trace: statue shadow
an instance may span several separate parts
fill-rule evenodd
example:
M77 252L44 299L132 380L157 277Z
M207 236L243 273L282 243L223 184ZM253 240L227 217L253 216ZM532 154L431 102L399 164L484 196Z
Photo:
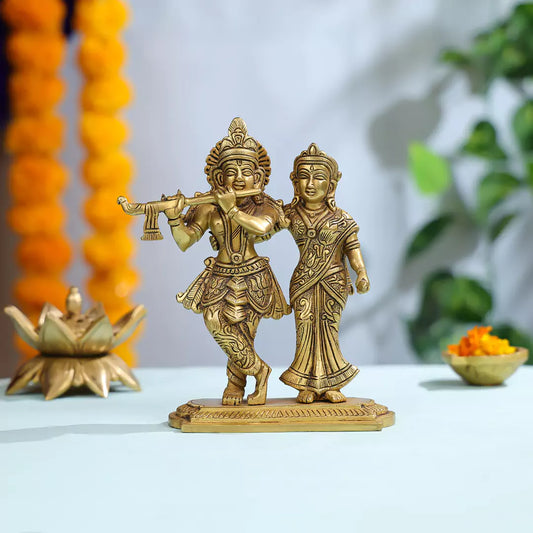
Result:
M459 379L443 379L441 380L429 380L420 382L419 386L429 391L452 390L461 390L477 388L483 388L482 386L478 386L469 384ZM494 386L497 387L504 387L507 385L505 384Z
M0 431L0 444L7 444L29 442L37 442L47 440L66 435L115 435L138 434L169 432L175 432L176 430L170 427L166 421L154 424L85 424L58 426L40 427L6 430Z

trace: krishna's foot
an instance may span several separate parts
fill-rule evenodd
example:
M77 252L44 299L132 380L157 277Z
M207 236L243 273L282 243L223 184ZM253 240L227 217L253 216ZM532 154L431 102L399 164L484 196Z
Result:
M271 372L271 368L267 364L263 362L262 366L258 374L255 376L256 380L256 387L254 393L250 394L247 399L249 405L264 405L266 401L268 379Z
M241 404L244 394L244 386L239 386L229 380L228 384L223 393L222 400L222 405L230 405L235 406Z
M316 400L318 396L314 391L308 390L304 390L300 391L297 397L296 401L300 403L308 403L306 404L312 403Z
M345 402L346 398L340 391L336 390L330 390L323 393L322 397L320 398L324 400L333 403L338 403Z

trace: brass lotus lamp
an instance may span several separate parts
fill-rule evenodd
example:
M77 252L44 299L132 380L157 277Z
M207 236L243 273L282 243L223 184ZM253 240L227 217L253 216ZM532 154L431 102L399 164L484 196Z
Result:
M36 327L16 306L8 306L4 310L11 319L19 336L32 347L39 350L40 354L21 365L6 390L6 394L12 394L20 390L32 381L40 383L46 400L54 399L63 394L71 387L86 386L97 395L104 397L108 396L111 381L118 381L135 390L140 390L139 383L125 362L110 350L126 340L133 332L146 314L144 306L138 305L120 318L113 326L100 303L85 313L82 313L82 298L78 287L71 287L66 300L66 314L47 302L43 308Z

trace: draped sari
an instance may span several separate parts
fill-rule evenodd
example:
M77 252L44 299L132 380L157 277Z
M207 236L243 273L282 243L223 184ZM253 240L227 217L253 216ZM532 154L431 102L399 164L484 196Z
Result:
M290 288L290 302L295 314L296 330L296 353L290 368L284 372L280 378L284 383L299 390L311 390L319 395L329 390L339 390L355 377L359 370L345 360L340 350L338 334L340 320L348 295L354 292L346 265L345 254L348 250L359 247L357 236L358 226L350 216L339 208L330 209L326 207L312 221L311 212L300 206L287 206L286 215L290 222L289 229L295 240L300 252L300 259L291 279Z

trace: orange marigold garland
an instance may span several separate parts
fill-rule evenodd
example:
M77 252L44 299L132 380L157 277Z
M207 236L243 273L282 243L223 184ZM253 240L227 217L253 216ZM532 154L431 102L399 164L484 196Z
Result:
M6 131L6 148L13 156L8 176L13 205L8 213L8 222L14 231L22 237L15 253L23 275L15 284L14 292L20 306L27 316L36 318L41 307L47 301L57 306L62 306L67 289L61 277L70 260L71 248L63 233L65 212L59 200L67 180L67 171L55 158L63 143L64 124L62 119L54 114L54 109L64 95L63 83L57 74L65 56L65 41L62 31L66 8L61 0L2 0L1 13L11 30L7 42L6 51L12 70L8 86L13 118ZM35 354L19 342L18 347L26 358Z
M75 7L75 27L81 34L78 62L85 79L81 95L80 137L87 151L87 157L83 164L82 175L91 192L84 205L84 214L95 232L83 242L84 256L92 268L92 275L88 282L88 291L92 298L103 303L110 318L114 320L131 307L131 297L138 284L138 274L128 264L133 254L134 243L126 228L132 220L124 216L120 209L114 209L117 196L127 193L133 170L132 161L121 149L128 136L127 124L116 114L131 100L130 86L123 78L120 71L124 63L125 51L119 36L127 21L128 13L126 4L120 0L78 0ZM135 356L127 342L116 351L130 365L135 364Z

